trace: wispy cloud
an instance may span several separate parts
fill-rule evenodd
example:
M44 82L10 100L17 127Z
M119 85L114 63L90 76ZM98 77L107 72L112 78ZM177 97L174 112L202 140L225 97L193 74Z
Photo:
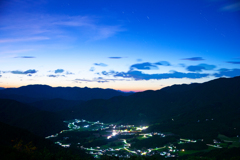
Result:
M73 81L78 82L91 82L104 83L112 81L126 81L126 79L106 79L102 77L98 77L91 80L89 79L76 79Z
M200 65L195 65L189 66L186 68L188 71L195 72L202 72L204 70L212 70L217 67L215 65L203 64L198 64Z
M53 77L54 78L60 76L58 75L46 75L49 77Z
M57 69L53 72L57 74L59 73L63 73L65 71L62 69Z
M87 79L75 79L75 81L80 82L92 82L103 83L110 82L108 80L100 79L91 80Z
M124 29L120 26L96 26L94 27L96 32L95 36L93 36L92 40L96 40L105 39L113 36L120 32L122 32L126 30Z
M57 78L58 77L65 77L65 75L47 75L47 77Z
M101 72L103 76L104 75L106 76L113 75L116 73L116 72L112 70L108 72L107 71L103 71Z
M49 75L46 76L48 77L66 77L66 75L73 75L75 74L69 71L67 71L63 69L58 69L54 70L49 70L48 72L52 73Z
M236 2L238 3L234 3L232 4L226 5L219 10L223 11L229 11L233 12L238 11L240 10L240 2Z
M129 80L129 79L140 80L159 80L163 79L178 78L183 78L196 79L205 77L209 76L209 74L191 73L186 73L174 71L169 72L171 73L152 74L147 74L140 71L137 71L131 70L127 72L122 72L110 71L108 72L104 71L103 70L102 75L108 76L110 75L117 78L118 77L120 77L125 78Z
M153 63L157 65L167 66L171 66L171 64L169 62L165 61L159 61L161 62Z
M93 72L95 69L94 67L91 67L89 71Z
M73 75L74 73L68 71L67 70L66 75Z
M240 61L229 61L226 63L236 64L240 64Z
M185 58L180 60L184 60L195 61L199 61L206 60L201 57L192 57L190 58Z
M0 39L0 43L15 42L35 40L42 40L59 38L59 35L69 34L69 32L73 32L68 28L77 28L71 36L77 38L80 36L86 38L86 41L91 40L95 40L106 39L118 33L126 30L119 24L115 25L103 25L98 22L101 22L101 17L87 16L83 16L79 15L75 16L57 15L35 14L22 13L18 15L15 14L3 16L0 22L0 30L4 33L4 37L16 37L16 38ZM18 37L25 37L23 38L17 38Z
M171 66L171 64L169 62L165 61L158 61L160 62L153 63L147 62L134 64L130 66L130 70L138 69L139 70L156 70L160 69L158 67L158 65L167 66Z
M1 51L0 54L7 54L20 53L32 51L34 49L22 49L18 50L9 50Z
M53 21L52 20L52 25L66 26L79 27L85 26L88 27L94 27L94 23L93 19L89 18L91 17L85 16L61 16L61 17L59 16L60 19L58 20L54 19L56 18L52 16L53 17L51 17Z
M215 73L214 76L217 77L224 77L222 76L231 77L240 76L240 69L235 69L237 68L233 69L229 69L223 68L221 69L219 69L219 73Z
M107 57L110 59L120 59L124 57L122 57Z
M179 78L183 78L196 79L205 77L209 76L209 74L191 73L185 73L174 71L170 72L172 73L153 74L146 74L140 71L130 71L126 72L118 72L114 75L115 77L132 78L135 80L151 80L153 79L158 80L162 79Z
M186 65L182 63L180 63L179 66L184 67L186 67Z
M94 63L94 65L104 67L109 66L107 64L101 63Z
M17 42L28 41L32 41L47 40L51 38L45 37L29 37L27 38L20 38L6 39L0 39L0 43L8 43Z
M33 56L18 56L13 58L28 58L26 59L31 58L37 58Z
M130 66L130 70L138 69L139 70L157 70L158 69L157 65L147 62L143 63L134 64Z

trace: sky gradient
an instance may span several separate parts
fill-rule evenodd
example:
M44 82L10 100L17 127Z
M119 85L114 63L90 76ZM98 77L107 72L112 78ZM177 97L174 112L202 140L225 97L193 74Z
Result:
M59 86L112 88L117 90L128 91L156 90L170 85L196 82L200 83L221 77L232 77L240 75L240 1L232 0L203 0L199 1L187 0L115 0L70 0L66 1L60 0L41 0L37 1L23 0L2 0L0 4L0 87L17 87L32 84L46 84L54 87Z

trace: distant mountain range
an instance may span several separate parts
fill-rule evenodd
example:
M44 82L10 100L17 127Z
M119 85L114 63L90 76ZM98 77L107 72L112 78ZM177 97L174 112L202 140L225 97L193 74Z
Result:
M91 121L116 122L140 124L152 124L159 123L159 125L150 128L150 130L171 131L178 133L186 137L196 137L201 138L201 135L210 134L215 135L220 132L230 136L235 136L240 133L240 84L240 77L236 77L232 78L221 78L200 84L180 85L175 85L155 91L147 91L138 93L125 97L121 96L112 98L107 100L90 100L85 103L67 110L58 113L66 119L81 118L86 119ZM194 128L194 131L189 129Z
M26 129L37 135L43 136L47 136L51 134L54 134L64 129L67 129L67 127L63 122L64 118L60 115L53 112L71 108L77 105L84 103L84 101L91 99L108 99L114 96L125 96L133 94L131 93L125 93L110 89L88 88L80 88L76 87L72 88L68 87L58 87L54 88L49 86L43 85L31 85L18 88L8 88L0 91L0 110L0 121L11 125Z
M30 103L43 100L58 99L72 100L79 101L85 101L93 99L107 99L111 98L115 96L127 96L132 94L134 93L127 93L121 92L111 89L90 88L84 87L86 88L72 87L52 87L45 85L27 85L29 86L24 86L17 88L8 88L1 90L0 91L0 98L7 99L11 99L19 101L19 102Z
M27 129L36 134L44 136L58 132L67 127L62 122L66 120L78 118L92 121L115 122L134 124L157 124L150 127L149 130L153 131L157 130L166 131L171 131L187 137L200 137L206 133L209 135L215 135L220 132L230 136L235 136L240 133L240 120L239 116L240 112L240 77L232 78L221 78L200 84L180 85L175 85L155 91L148 91L137 93L127 96L116 96L109 99L95 99L83 102L83 101L60 99L51 99L38 101L26 104L21 103L14 100L0 99L0 121L12 125ZM48 93L44 94L47 88L53 93L57 93L58 90L70 90L68 96L74 93L72 90L79 90L79 88L54 88L47 86L36 85L38 86L28 86L15 89L4 89L9 91L3 93L13 95L28 96L32 95L33 98L58 97L67 93L60 93L52 96ZM95 89L89 89L101 92L107 90ZM188 129L194 127L194 132ZM204 132L208 129L210 133ZM85 91L90 91L86 87ZM36 93L41 93L38 97ZM73 96L74 99L79 96Z

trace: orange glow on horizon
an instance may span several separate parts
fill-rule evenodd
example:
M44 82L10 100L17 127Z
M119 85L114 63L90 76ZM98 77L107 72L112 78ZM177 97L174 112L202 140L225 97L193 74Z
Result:
M125 93L130 92L142 92L146 90L120 90L123 92L127 92Z
M127 89L113 88L109 88L110 89L119 90L123 92L142 92L148 90L154 90L152 89ZM1 88L18 88L23 86L32 85L37 85L35 84L19 85L10 85L6 84L4 85L0 85ZM42 85L47 85L53 87L75 87L84 88L84 87L78 86L61 86L57 85L55 86L47 84L39 84ZM91 88L100 88L102 87L92 87L86 86L86 87ZM103 89L107 89L107 88L101 88ZM156 90L160 90L158 89L160 88L156 89Z
M119 90L123 92L127 92L125 93L130 92L142 92L148 90L150 89L144 89L146 90L142 89L131 89L133 90L129 89L122 89L112 88L108 88L110 89ZM26 85L21 85L23 86L19 85L4 85L0 86L0 88L18 88L24 86L28 86ZM39 84L42 85L47 85L53 87L76 87L83 88L85 87L73 86L54 86L46 84ZM86 86L86 87L91 88L97 88L95 87L90 87ZM34 84L27 84L30 85L36 85ZM107 88L103 88L101 89L105 89Z

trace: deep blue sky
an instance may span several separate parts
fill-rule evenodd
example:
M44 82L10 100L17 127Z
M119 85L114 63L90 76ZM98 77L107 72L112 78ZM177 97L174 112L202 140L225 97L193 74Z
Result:
M2 0L0 4L0 87L17 87L30 84L45 84L53 86L69 86L110 88L128 91L156 90L169 85L186 83L203 82L220 77L232 77L240 75L240 1L232 0L144 0L70 0L66 1L60 0L41 0L36 2L28 0Z

